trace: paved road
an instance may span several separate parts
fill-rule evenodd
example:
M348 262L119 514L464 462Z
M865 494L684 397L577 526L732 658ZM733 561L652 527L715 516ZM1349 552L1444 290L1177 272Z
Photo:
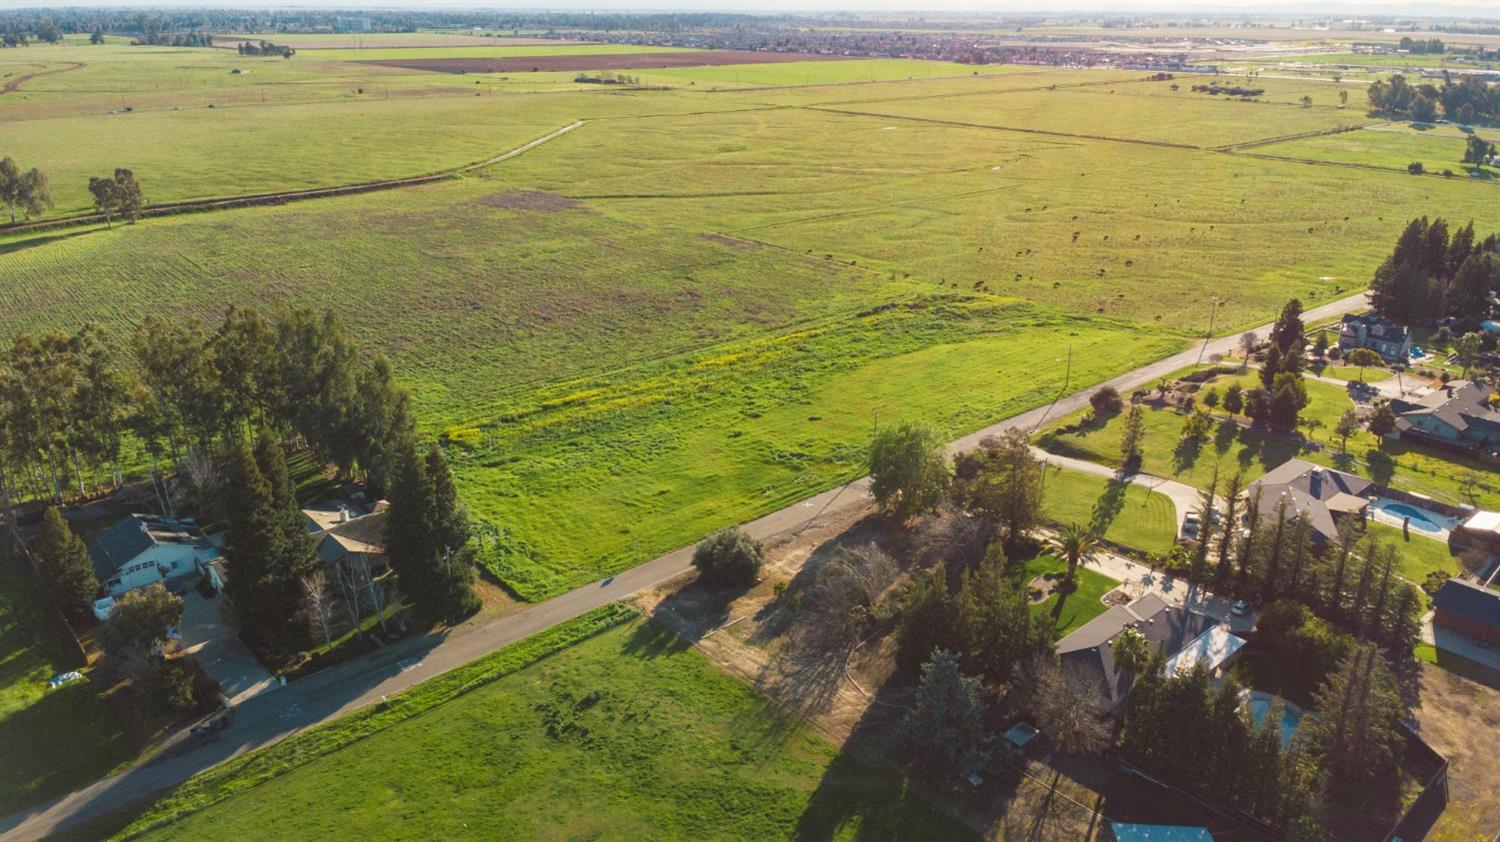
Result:
M45 805L0 819L0 833L7 839L35 839L79 825L148 798L234 756L278 741L300 730L361 707L600 606L624 598L688 571L692 550L688 546L594 584L584 586L461 635L431 634L408 640L249 700L239 708L235 725L211 743L195 743L181 735L155 758ZM867 477L767 515L743 526L751 535L763 539L804 527L823 513L840 511L861 503L868 494ZM1203 344L1109 380L1107 384L1126 393L1216 353L1227 354L1238 348L1238 336L1227 336ZM1085 407L1090 394L1102 384L1091 384L1088 388L1059 398L1054 404L1023 413L962 438L952 445L953 451L974 449L982 438L1013 428L1030 429ZM1308 321L1336 316L1367 306L1367 295L1362 293L1306 312ZM1269 325L1255 330L1264 337Z

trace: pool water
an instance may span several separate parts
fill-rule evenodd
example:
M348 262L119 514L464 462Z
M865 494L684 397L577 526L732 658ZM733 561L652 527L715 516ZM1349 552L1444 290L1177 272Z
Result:
M1283 748L1289 746L1295 731L1300 723L1300 713L1294 711L1288 707L1284 709L1281 725L1281 731ZM1271 707L1271 700L1258 693L1253 695L1249 702L1255 724L1259 725Z
M1423 511L1401 503L1390 503L1382 506L1382 511L1399 518L1410 518L1410 526L1424 532L1441 532L1441 526L1429 518Z

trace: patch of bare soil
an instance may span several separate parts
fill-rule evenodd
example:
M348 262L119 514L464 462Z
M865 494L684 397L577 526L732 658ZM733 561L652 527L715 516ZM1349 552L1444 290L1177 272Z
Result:
M913 699L911 682L895 677L895 645L889 622L865 640L840 638L826 631L828 613L819 606L823 569L846 563L850 552L866 559L901 558L917 569L934 564L966 539L963 522L920 539L888 530L870 505L839 513L799 533L786 534L768 543L760 582L744 592L699 585L690 574L637 595L633 602L727 671L750 684L788 712L822 732L832 743L868 765L897 774L889 739ZM1049 769L1036 765L1016 786L990 775L980 788L926 792L930 798L988 839L1070 840L1088 839L1095 793L1064 776L1053 793ZM886 597L896 595L906 578L897 567L888 579L875 578Z
M477 199L479 203L492 207L505 209L544 212L555 212L584 206L585 202L546 191L533 191L511 190L497 193Z
M1445 809L1426 838L1431 842L1468 842L1494 839L1500 832L1500 795L1496 785L1500 780L1500 708L1500 691L1465 679L1436 666L1423 664L1421 702L1414 712L1419 732L1425 741L1449 760L1449 799Z

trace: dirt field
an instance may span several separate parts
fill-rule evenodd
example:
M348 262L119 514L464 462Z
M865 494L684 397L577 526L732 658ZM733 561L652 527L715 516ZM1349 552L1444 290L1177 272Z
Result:
M1495 789L1500 774L1500 692L1465 679L1431 665L1424 665L1422 676L1422 702L1415 712L1420 734L1429 744L1449 759L1449 802L1427 837L1428 842L1484 842L1500 832L1500 797Z
M670 68L831 60L847 60L842 56L832 56L750 51L706 51L693 52L584 55L549 55L484 58L412 59L383 59L362 61L358 63L446 73L609 70Z

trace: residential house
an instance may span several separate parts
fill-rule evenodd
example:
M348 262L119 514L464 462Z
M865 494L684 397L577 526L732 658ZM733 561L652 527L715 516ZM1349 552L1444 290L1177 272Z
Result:
M1123 700L1134 680L1134 673L1119 666L1114 659L1113 648L1117 637L1127 629L1134 629L1171 660L1186 650L1191 653L1183 659L1176 661L1175 669L1185 669L1192 664L1202 662L1211 670L1219 670L1240 647L1224 643L1198 643L1199 638L1218 626L1217 621L1204 614L1169 604L1156 594L1148 594L1127 605L1114 605L1058 642L1056 650L1064 669L1084 674L1097 685L1103 710L1114 711ZM1210 640L1219 640L1219 634L1215 632Z
M1432 621L1435 632L1445 630L1482 642L1490 646L1500 646L1500 591L1457 579L1448 579L1434 596L1432 602L1434 611ZM1445 635L1435 634L1438 648L1444 648Z
M218 549L189 523L146 514L129 514L94 538L87 546L96 578L108 595L95 602L94 613L106 618L116 598L128 592L153 584L201 574L204 564L219 557Z
M385 566L384 532L388 503L383 500L378 502L367 512L352 504L341 501L331 501L303 510L309 532L314 536L316 552L325 565L330 567L345 561L364 561L377 570Z
M1338 346L1344 353L1361 347L1375 351L1388 361L1404 363L1409 360L1412 347L1411 333L1409 329L1384 318L1373 312L1344 315L1339 326Z
M1248 486L1245 493L1246 500L1254 500L1259 493L1259 514L1264 518L1275 519L1284 499L1287 505L1285 514L1289 518L1305 514L1310 528L1309 536L1315 550L1325 549L1336 541L1338 534L1338 521L1350 517L1365 519L1370 501L1379 488L1373 482L1354 475L1316 465L1301 459L1292 459L1282 464Z
M1455 532L1455 538L1461 543L1480 551L1500 556L1500 512L1478 511L1462 522Z
M1390 403L1396 418L1396 434L1403 438L1468 449L1486 449L1500 446L1500 410L1491 402L1492 390L1487 386L1471 381L1452 381L1415 401L1394 398Z

